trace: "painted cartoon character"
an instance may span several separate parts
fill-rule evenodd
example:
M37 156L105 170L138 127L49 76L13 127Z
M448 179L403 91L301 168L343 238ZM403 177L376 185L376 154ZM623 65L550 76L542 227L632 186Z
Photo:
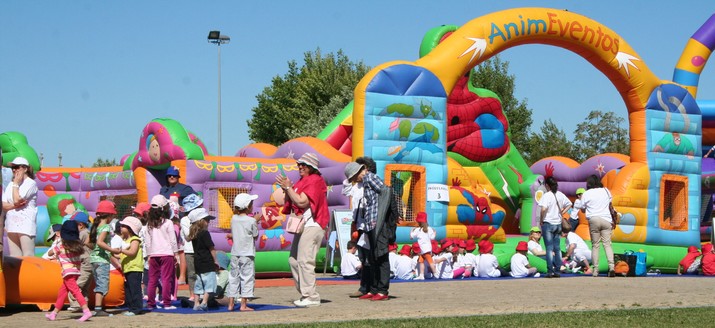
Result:
M160 146L158 140L157 141L156 136L152 135L149 140L149 145L148 150L149 156L152 161L152 162L157 163L159 162L161 153Z
M689 158L692 159L694 155L694 148L691 141L687 138L685 138L678 133L674 131L673 133L664 135L653 148L652 152L664 152L674 154L681 154L685 155Z
M274 206L266 207L262 207L262 219L259 221L264 233L260 238L259 243L259 248L262 249L266 247L266 241L269 239L273 239L278 238L280 241L280 248L282 249L287 247L292 243L284 238L283 222L285 221L285 216L280 213L280 209L274 204Z

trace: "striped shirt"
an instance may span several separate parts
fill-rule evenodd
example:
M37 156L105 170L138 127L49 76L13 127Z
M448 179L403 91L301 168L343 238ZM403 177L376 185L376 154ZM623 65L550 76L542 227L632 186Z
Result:
M384 185L384 183L380 177L373 173L368 171L363 177L362 182L364 187L365 207L365 214L361 223L359 217L357 225L358 230L369 231L374 230L377 224L378 212L378 195L381 189Z
M70 275L80 275L81 257L82 253L69 253L69 251L65 249L63 244L61 242L54 245L52 249L58 260L61 266L62 270L62 276L63 278Z

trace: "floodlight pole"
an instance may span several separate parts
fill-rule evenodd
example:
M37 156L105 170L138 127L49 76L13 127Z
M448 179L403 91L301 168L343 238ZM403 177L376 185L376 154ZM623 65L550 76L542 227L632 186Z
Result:
M221 53L220 49L221 44L226 44L230 42L230 37L225 35L221 35L219 31L210 31L208 38L208 42L212 43L217 45L218 53L218 155L221 156L222 154L222 145L221 141L222 139L221 106Z

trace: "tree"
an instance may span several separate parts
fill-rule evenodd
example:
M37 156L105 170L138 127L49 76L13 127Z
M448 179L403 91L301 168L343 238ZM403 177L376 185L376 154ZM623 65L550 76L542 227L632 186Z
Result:
M92 167L96 168L97 167L105 167L118 166L119 164L116 159L108 159L98 158L92 165Z
M274 77L271 85L265 88L257 97L258 105L252 109L252 118L248 120L249 136L253 141L279 145L292 138L300 136L316 136L352 98L352 91L359 81L371 69L361 62L352 62L340 49L336 54L330 53L324 56L319 48L314 52L307 51L304 55L304 65L299 67L294 60L288 62L288 71L285 75Z
M614 153L629 154L629 145L628 130L621 127L621 123L625 120L612 112L603 112L595 110L589 113L584 122L578 124L574 133L574 143L577 156L574 159L580 162L598 154L609 153Z
M551 156L562 156L572 158L575 153L575 146L568 138L563 130L559 128L550 119L545 121L541 129L540 133L532 133L529 139L530 144L528 156L530 157L524 159L529 163L533 163L543 158Z
M508 73L509 61L501 61L498 55L484 62L475 68L470 77L470 82L475 86L479 88L484 88L495 92L500 98L503 110L509 122L510 128L510 138L512 142L522 154L528 154L529 150L530 129L533 122L532 117L532 110L527 107L526 99L519 101L514 97L515 83L515 76Z

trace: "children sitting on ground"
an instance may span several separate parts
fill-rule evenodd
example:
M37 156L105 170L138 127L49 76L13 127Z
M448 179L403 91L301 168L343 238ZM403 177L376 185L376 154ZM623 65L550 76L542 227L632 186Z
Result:
M528 251L528 247L527 242L523 241L519 241L515 249L516 253L511 257L511 276L515 278L521 278L530 276L539 277L540 275L535 267L531 267L529 263L528 259L526 255Z
M390 279L392 279L395 277L395 273L397 262L397 260L399 256L397 252L398 245L396 243L392 243L388 245L388 259L390 267Z
M702 271L703 275L708 276L715 276L715 254L713 248L713 244L707 243L702 246L702 257L701 261L702 263Z
M545 259L546 252L543 249L540 242L542 236L542 232L540 228L535 226L531 228L529 236L528 244L528 254L536 256Z
M345 255L341 260L341 274L343 279L356 280L360 279L362 265L357 255L357 242L350 240L347 245L347 251Z
M416 275L416 262L411 257L412 247L409 245L403 245L396 260L395 267L395 274L394 278L401 280L412 280Z
M425 212L419 212L416 216L416 221L420 226L413 229L410 233L410 239L417 239L420 251L419 272L419 276L414 279L417 280L425 280L425 273L426 265L429 266L430 271L433 275L437 271L432 256L432 240L433 242L436 235L435 229L428 226L426 214Z
M453 246L457 247L456 260L453 266L454 278L461 278L470 277L473 271L473 267L471 263L467 261L466 256L466 242L463 240L457 240Z
M465 277L466 275L466 271L471 270L470 275L475 277L479 275L478 274L477 266L479 262L480 256L479 254L475 254L473 253L476 248L476 242L472 239L468 239L465 243L465 248L464 259L463 261L465 265Z
M591 257L591 250L579 235L570 230L562 229L562 237L566 238L567 251L565 257L563 258L563 262L574 274L580 270L583 269L583 273L588 275L592 273L590 265Z
M677 275L688 274L697 274L700 268L701 264L701 254L696 246L689 246L687 253L683 259L679 263L677 271Z
M435 278L440 279L454 279L454 272L453 267L456 260L456 250L451 240L445 240L440 248L441 252L434 257L434 262L437 269L435 276ZM463 273L463 269L460 273Z
M481 240L478 244L479 246L480 258L477 269L479 274L479 277L484 278L492 278L506 276L508 275L508 272L499 266L497 258L492 254L494 246L492 242L488 240Z

